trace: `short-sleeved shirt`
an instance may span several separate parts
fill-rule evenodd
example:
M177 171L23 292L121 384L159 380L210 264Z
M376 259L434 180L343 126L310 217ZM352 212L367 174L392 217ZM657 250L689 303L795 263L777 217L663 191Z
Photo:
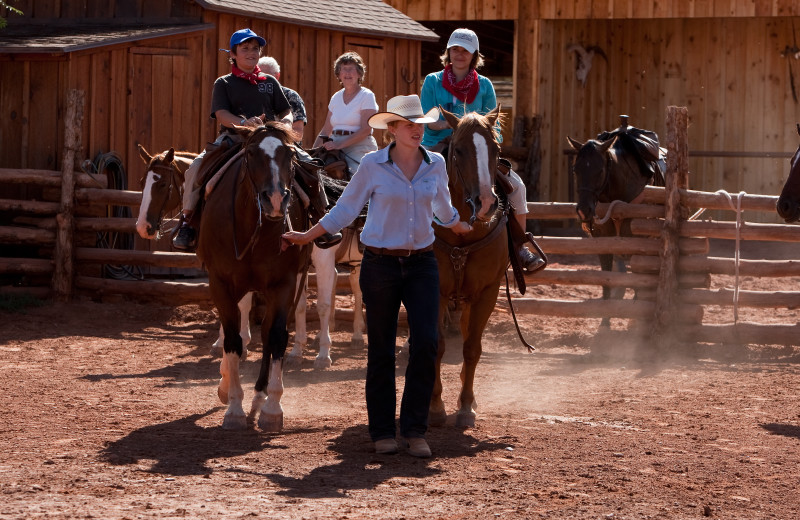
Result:
M337 92L331 97L328 107L331 113L331 120L332 130L337 130L358 131L361 127L361 111L366 110L378 110L378 105L373 92L362 86L359 92L349 103L344 103L343 95L344 89Z
M285 96L291 107L294 121L298 121L300 120L307 124L307 118L303 100L297 92L285 86L281 86Z
M264 114L268 120L276 120L278 115L292 108L291 107L278 81L272 76L266 74L266 79L259 81L254 85L247 80L228 74L217 79L213 85L211 113L213 118L218 110L227 110L233 114L246 118L256 117ZM221 127L220 131L232 131L225 127Z

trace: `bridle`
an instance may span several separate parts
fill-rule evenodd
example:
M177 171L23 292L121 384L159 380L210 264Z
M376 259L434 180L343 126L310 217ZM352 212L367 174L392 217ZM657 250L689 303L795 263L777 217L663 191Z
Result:
M243 153L243 164L244 176L248 180L258 211L258 219L254 230L245 248L240 252L237 244L235 231L236 227L236 198L238 189L232 189L232 201L231 205L232 223L234 231L233 240L235 258L240 261L256 243L263 224L264 210L260 195L260 191L252 177L252 169L248 161L248 153ZM289 220L289 216L288 205L291 198L291 192L290 185L288 184L283 190L281 205L283 215L282 222L283 228L281 234L291 229L291 224ZM268 127L262 126L255 130L248 139L244 146L245 151L254 140L256 135L270 129ZM294 156L289 161L289 179L293 179L295 174L295 163L293 159L296 157L296 151L293 146L289 146ZM285 141L281 139L285 146L288 146Z
M611 160L610 153L606 151L603 166L600 171L602 178L602 182L598 185L591 187L584 186L577 189L578 193L589 193L593 198L595 205L600 200L600 194L607 190L610 183L610 166ZM590 223L594 220L594 215L590 215L585 219L581 219L585 223Z
M460 183L463 193L467 195L464 202L471 208L472 214L467 223L472 226L477 219L478 206L469 191L465 181L458 161L455 152L455 148L452 144L452 140L448 154L448 161L455 172L459 183ZM493 167L490 167L490 172L496 172L499 162L499 152L495 159Z
M161 225L165 211L165 209L171 200L174 193L178 194L179 200L182 195L182 189L183 183L178 184L176 176L177 166L174 160L168 165L160 164L148 168L154 173L158 173L163 176L165 171L169 178L167 193L162 202L157 214L156 231L156 237L157 239L161 237Z

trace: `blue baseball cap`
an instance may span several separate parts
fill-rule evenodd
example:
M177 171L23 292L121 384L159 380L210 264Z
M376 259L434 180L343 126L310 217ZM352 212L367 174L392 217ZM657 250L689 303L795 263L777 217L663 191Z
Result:
M248 28L237 31L233 33L230 39L230 48L231 50L237 45L248 39L256 39L262 47L266 45L266 40L255 33L255 32Z

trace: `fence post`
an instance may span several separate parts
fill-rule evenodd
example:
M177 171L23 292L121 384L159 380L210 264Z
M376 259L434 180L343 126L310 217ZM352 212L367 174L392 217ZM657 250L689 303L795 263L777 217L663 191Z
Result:
M67 301L71 299L73 292L74 271L73 266L74 249L73 245L74 225L75 161L75 157L81 146L81 131L84 112L85 95L83 91L72 89L67 92L67 104L65 116L65 133L62 169L61 195L59 212L56 216L57 230L52 287L55 298L60 301Z
M681 204L679 190L688 188L688 109L684 107L669 106L666 111L667 141L667 169L665 177L665 221L661 231L660 270L656 298L654 325L650 334L658 352L667 353L675 346L676 339L674 335L677 311L677 267L680 254L678 243L680 226L685 217Z

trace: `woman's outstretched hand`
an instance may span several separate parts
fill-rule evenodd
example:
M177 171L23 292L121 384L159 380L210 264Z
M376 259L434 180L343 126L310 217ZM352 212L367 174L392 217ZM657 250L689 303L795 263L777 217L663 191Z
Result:
M303 245L307 244L314 239L310 238L306 232L290 231L291 232L284 233L281 238L285 241L293 245Z
M457 225L451 228L452 231L457 234L460 235L466 234L472 231L472 226L466 222L460 221Z

